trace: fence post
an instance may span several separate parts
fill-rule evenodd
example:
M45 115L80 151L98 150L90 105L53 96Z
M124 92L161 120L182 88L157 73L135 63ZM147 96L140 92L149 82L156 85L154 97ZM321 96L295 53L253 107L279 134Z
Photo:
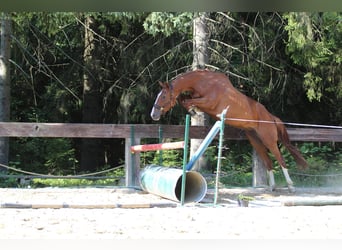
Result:
M161 126L160 125L158 130L159 136L159 143L162 143L163 141L163 130ZM163 163L163 150L160 150L159 153L159 165L161 166Z
M125 138L125 183L126 187L139 186L139 179L138 177L140 169L140 153L136 151L133 155L131 152L131 146L140 144L140 138L136 138L134 135L134 126L131 126L131 137L129 138Z
M253 177L253 181L252 185L253 187L268 186L267 173L267 171L262 160L260 158L256 152L255 149L253 149L252 164Z

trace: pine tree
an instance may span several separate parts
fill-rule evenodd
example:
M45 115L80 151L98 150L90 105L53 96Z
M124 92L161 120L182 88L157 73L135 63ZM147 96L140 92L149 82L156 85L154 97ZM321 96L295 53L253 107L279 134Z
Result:
M9 121L10 111L10 66L9 62L10 56L11 27L11 19L9 14L2 13L1 18L0 41L1 39L0 48L0 121L5 122ZM9 142L9 138L0 138L0 163L3 164L8 165ZM3 170L5 168L0 167L0 170Z

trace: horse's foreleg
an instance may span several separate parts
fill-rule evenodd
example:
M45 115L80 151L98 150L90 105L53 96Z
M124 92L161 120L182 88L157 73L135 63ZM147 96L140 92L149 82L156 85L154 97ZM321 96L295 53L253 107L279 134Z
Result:
M187 101L187 100L191 100L191 97L180 96L177 98L179 103L189 112L191 116L193 116L197 114L195 110L196 107Z
M207 109L214 109L217 104L217 100L215 98L213 102L213 99L205 97L199 97L197 98L186 99L183 101L185 106L192 107L197 107L200 109L202 108L200 107L205 107Z
M181 105L188 111L191 116L193 116L197 114L196 111L196 107L192 105L187 105L182 102Z

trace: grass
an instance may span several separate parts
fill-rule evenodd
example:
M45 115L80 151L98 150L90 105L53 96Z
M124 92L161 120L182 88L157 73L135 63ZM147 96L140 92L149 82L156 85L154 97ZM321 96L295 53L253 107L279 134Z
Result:
M25 181L21 183L20 182L17 177L12 177L4 178L0 183L0 187L7 188L22 188L29 187L33 188L50 187L81 187L88 186L86 187L97 186L123 186L124 174L124 168L117 168L112 171L106 173L106 175L99 178L73 178L70 176L65 176L65 178L34 178Z
M95 180L85 179L44 179L36 178L38 179L33 179L30 184L31 187L81 187L85 186L89 187L94 186L119 186L120 184L120 177L117 178L119 179L99 179Z

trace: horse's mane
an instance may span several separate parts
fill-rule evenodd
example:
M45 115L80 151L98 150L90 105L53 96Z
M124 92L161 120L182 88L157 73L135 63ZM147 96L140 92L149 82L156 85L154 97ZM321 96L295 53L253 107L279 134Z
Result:
M213 72L225 74L224 72L219 71L215 71L208 68L202 68L204 69L199 69L191 70L191 69L177 75L170 80L170 84L171 83L176 80L182 77L190 75L195 73L202 72L210 72L215 73Z

